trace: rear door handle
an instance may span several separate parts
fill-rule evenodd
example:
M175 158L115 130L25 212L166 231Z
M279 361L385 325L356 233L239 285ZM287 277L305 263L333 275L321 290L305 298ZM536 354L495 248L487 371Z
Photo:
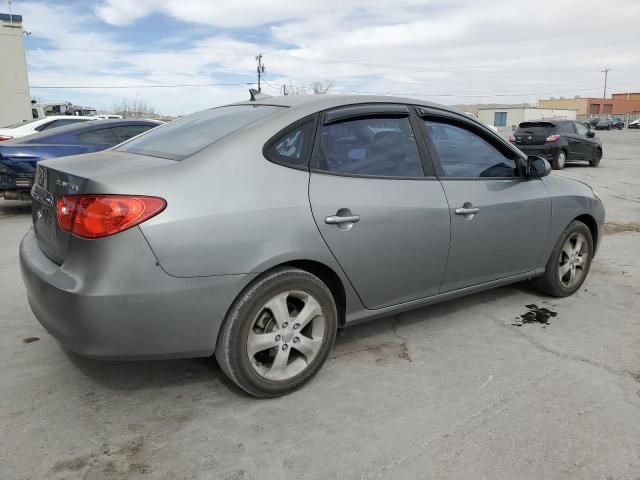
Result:
M357 223L360 219L360 215L351 215L343 216L335 215L333 216L327 216L325 219L325 223L330 224Z

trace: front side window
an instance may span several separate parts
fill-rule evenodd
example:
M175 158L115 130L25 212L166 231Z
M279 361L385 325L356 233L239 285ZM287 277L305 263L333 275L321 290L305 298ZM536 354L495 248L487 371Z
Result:
M475 133L456 125L430 120L424 120L426 129L435 147L445 176L450 177L473 178L518 177L519 173L515 159L509 158L493 145Z
M372 176L395 177L424 177L424 171L413 131L408 117L392 117L376 116L374 117L353 119L323 126L316 143L318 147L314 152L313 168L333 173Z
M577 132L579 135L586 136L589 131L589 129L585 126L581 124L577 123L574 125L576 126Z
M228 135L278 111L283 107L264 105L233 105L201 111L173 121L119 146L116 150L137 154L146 155L175 160L182 160L196 153Z
M308 156L312 141L315 122L313 120L289 131L270 143L265 152L266 157L271 161L293 167L306 167Z

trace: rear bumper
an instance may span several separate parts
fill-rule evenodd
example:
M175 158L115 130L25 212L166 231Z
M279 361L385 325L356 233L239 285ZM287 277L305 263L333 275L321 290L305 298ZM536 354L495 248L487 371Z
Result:
M32 229L27 233L20 244L20 265L30 307L41 324L68 349L89 357L120 359L165 358L208 356L213 353L219 328L232 302L253 275L236 275L194 278L180 278L169 276L160 268L138 229L134 228L113 237L96 241L75 240L89 246L84 251L80 248L70 249L82 255L78 259L69 254L62 266L55 264L40 249ZM107 240L101 251L86 255L103 240ZM123 248L130 253L125 256L121 254Z
M555 159L560 148L556 146L534 145L522 145L516 144L514 145L524 153L528 155L539 156L546 159L550 161L551 160Z

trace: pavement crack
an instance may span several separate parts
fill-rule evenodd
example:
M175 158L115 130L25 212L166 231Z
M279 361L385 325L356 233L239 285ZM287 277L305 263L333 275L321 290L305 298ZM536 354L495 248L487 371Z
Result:
M397 316L393 318L395 319L392 329L394 336L399 339L404 350L400 356L410 362L413 362L408 346L408 340L400 335L397 330L399 325L400 320Z
M495 323L504 328L506 328L512 331L527 341L538 350L555 356L560 359L581 362L606 371L617 376L627 377L627 372L625 371L619 370L603 362L601 362L579 355L559 351L549 347L531 337L521 330L512 329L511 326L504 323L499 319L492 316Z

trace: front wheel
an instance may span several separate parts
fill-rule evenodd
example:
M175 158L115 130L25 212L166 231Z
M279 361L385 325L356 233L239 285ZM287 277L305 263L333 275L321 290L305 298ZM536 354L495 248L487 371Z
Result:
M216 347L215 356L222 370L234 383L251 395L262 398L277 397L294 391L313 376L325 362L334 344L337 327L337 310L331 292L320 279L308 272L294 268L280 268L265 275L244 290L234 303L224 322Z
M548 261L543 275L532 280L536 288L547 294L557 297L565 297L573 294L580 288L588 273L594 252L593 239L589 228L583 223L576 220L568 226L560 237Z
M601 148L597 148L593 157L589 162L590 166L594 167L598 166L601 160L603 154Z

